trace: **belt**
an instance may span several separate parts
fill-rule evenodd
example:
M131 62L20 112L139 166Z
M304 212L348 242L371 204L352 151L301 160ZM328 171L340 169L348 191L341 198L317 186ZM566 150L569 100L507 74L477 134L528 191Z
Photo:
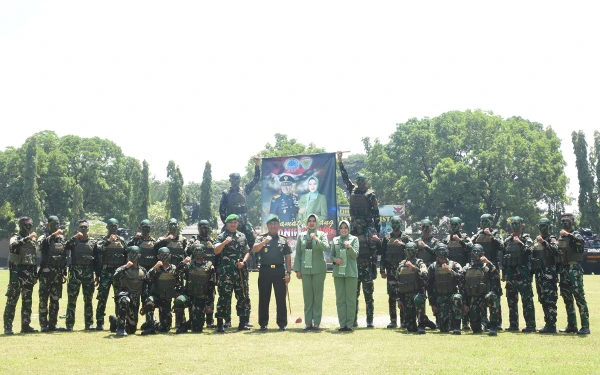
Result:
M261 270L264 266L264 268L278 268L283 267L283 264L273 264L269 265L261 264Z

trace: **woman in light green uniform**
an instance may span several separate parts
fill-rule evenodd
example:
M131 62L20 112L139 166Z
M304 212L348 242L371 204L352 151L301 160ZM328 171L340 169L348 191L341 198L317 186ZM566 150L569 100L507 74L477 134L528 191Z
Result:
M327 205L326 196L318 192L318 180L315 176L308 179L308 184L309 192L300 197L298 205L299 209L298 214L298 220L302 221L311 214L314 214L320 217L327 219Z
M333 273L336 296L336 302L340 327L338 331L352 331L352 326L356 317L356 310L357 302L356 293L358 281L357 257L359 252L359 242L357 237L349 234L350 230L350 226L348 222L344 220L339 223L339 230L340 236L334 238L331 247L331 258L334 264Z
M296 273L297 278L302 280L303 295L304 299L305 330L319 330L322 314L322 308L324 285L326 273L326 263L324 257L324 253L328 248L328 242L326 233L317 230L318 219L317 215L312 214L307 217L307 223L308 230L300 234L297 239L296 246L296 250L293 269Z

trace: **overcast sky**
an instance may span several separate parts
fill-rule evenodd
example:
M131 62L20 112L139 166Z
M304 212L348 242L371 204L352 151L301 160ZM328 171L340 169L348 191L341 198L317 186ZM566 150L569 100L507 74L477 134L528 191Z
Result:
M19 147L33 133L49 129L61 136L72 133L85 137L99 136L116 142L127 155L150 162L151 173L164 180L169 159L180 165L185 181L200 181L206 159L213 163L213 179L225 179L230 172L242 172L247 160L280 132L305 143L312 142L331 151L342 150L363 153L361 138L367 136L387 142L396 125L413 117L433 117L450 110L484 109L507 118L514 115L552 126L563 140L562 150L568 163L571 195L577 196L577 185L570 131L584 129L590 147L594 130L599 129L597 115L600 85L598 37L600 28L593 2L504 1L498 2L476 1L302 1L20 1L0 0L0 151L9 146Z

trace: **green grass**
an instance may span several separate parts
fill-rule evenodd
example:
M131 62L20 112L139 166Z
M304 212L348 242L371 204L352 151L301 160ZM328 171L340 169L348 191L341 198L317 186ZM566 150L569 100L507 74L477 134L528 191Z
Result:
M290 284L292 309L287 332L276 331L274 297L271 303L271 328L265 333L254 330L240 333L231 328L224 336L211 332L184 335L164 334L143 337L138 334L119 339L108 332L83 332L83 303L80 296L77 313L76 331L46 334L0 336L0 374L16 374L37 372L46 374L61 373L185 373L226 374L233 373L256 374L282 373L307 374L385 373L389 374L404 373L433 374L439 373L496 374L534 373L543 374L585 374L600 373L600 318L600 276L585 276L586 295L589 307L592 334L586 337L569 334L546 335L500 332L496 338L485 335L464 334L457 336L429 332L425 335L408 334L403 330L388 330L387 296L385 292L385 280L377 279L375 287L375 329L360 328L351 333L337 333L337 321L332 276L326 278L323 327L328 328L319 333L302 332L303 324L294 324L295 317L302 316L301 281L294 278ZM257 273L251 273L252 322L257 326ZM0 272L0 304L4 310L8 270ZM32 326L38 328L37 285L34 291ZM564 306L559 296L558 328L566 325ZM543 316L540 305L536 305L537 327L543 326ZM360 303L359 324L365 327L364 302ZM20 305L19 301L14 327L17 333L20 327ZM64 315L66 308L66 286L59 313ZM502 298L504 321L508 321L506 299ZM111 300L106 312L114 310ZM64 326L64 319L58 322Z

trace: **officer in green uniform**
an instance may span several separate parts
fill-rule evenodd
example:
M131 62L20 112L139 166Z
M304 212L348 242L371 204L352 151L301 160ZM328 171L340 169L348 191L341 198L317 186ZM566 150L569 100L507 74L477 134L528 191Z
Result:
M326 233L318 230L318 218L316 214L312 214L307 217L306 224L308 230L298 235L296 243L294 263L293 266L297 278L302 280L303 299L304 303L305 330L319 330L322 316L324 284L327 270L324 254L328 249L329 245Z
M118 315L116 333L117 336L126 336L133 333L137 330L138 316L138 310L140 303L140 296L144 288L147 288L148 278L148 274L145 268L138 265L138 261L141 255L141 249L136 246L131 246L126 249L128 263L116 269L114 276L114 283L119 286L115 300L117 305Z
M113 284L113 277L115 272L118 267L124 264L127 256L125 250L126 246L125 241L122 237L117 234L119 224L117 219L112 218L107 221L108 234L99 241L97 251L94 255L96 282L98 286L97 296L96 321L97 322L96 329L100 331L104 329L104 323L106 304L111 287Z
M583 271L581 264L583 258L584 246L584 242L583 238L579 232L574 230L575 224L575 220L572 214L562 214L561 219L562 227L558 244L561 255L558 260L560 272L560 291L566 308L568 326L562 332L584 334L590 334L589 323L589 313L585 296L583 280ZM574 298L579 310L582 328L577 332L577 325L576 314L574 304Z
M36 266L36 241L37 234L32 232L33 226L33 220L29 217L21 217L18 222L19 228L19 232L12 235L9 247L10 252L8 260L9 264L9 282L6 294L7 299L3 318L4 320L4 334L9 335L14 333L12 327L17 303L20 296L22 296L21 319L21 333L32 333L38 331L31 327L32 291L34 286L37 281Z
M366 231L366 223L362 218L358 218L354 221L355 225L350 233L357 238L359 243L359 252L356 259L358 272L357 289L356 314L355 315L354 327L358 326L357 320L361 283L364 295L366 308L366 316L367 328L374 328L373 322L374 308L374 279L372 271L372 265L376 260L376 255L378 252L380 240L375 234L371 240Z
M269 212L270 213L279 217L281 223L282 222L287 226L294 225L290 223L296 222L299 208L299 204L298 195L292 192L292 186L295 181L294 178L288 175L284 175L279 178L281 193L274 196L271 200Z
M410 237L401 231L402 225L402 221L400 217L396 215L391 217L391 221L392 230L383 238L381 248L380 271L381 277L386 280L388 299L388 305L390 321L387 327L391 329L397 327L397 303L399 296L397 284L396 271L401 261L405 259L405 244L413 241ZM400 309L401 327L406 328L404 316L404 311Z
M430 219L423 219L420 224L421 235L414 241L418 247L417 258L423 260L427 267L436 261L435 248L440 241L432 235L431 232L433 225ZM425 315L425 327L432 329L437 329L437 324L431 321L427 315ZM430 307L435 306L435 301L428 297ZM432 316L437 316L434 312Z
M453 334L461 334L460 323L463 316L463 299L462 295L463 277L463 273L462 266L457 262L449 259L449 251L446 244L440 243L435 248L437 261L431 264L428 269L428 276L427 287L429 298L434 301L432 309L436 314L440 332L449 332L451 327L453 330Z
M212 262L207 260L206 253L208 251L212 252L212 249L208 249L206 244L198 242L193 244L190 250L192 257L186 257L182 263L177 266L177 272L183 274L183 277L186 281L185 292L177 297L174 302L174 311L182 310L188 306L190 313L190 320L189 324L183 324L177 329L176 333L186 333L189 327L193 332L202 333L206 315L210 313L212 317L212 306L214 306L214 300L216 284L216 273Z
M506 329L509 331L518 331L519 322L518 305L519 293L522 299L523 310L526 326L522 331L526 333L536 332L535 309L534 310L531 270L529 266L529 259L533 245L533 242L529 235L522 232L524 226L522 217L515 216L510 219L512 233L504 240L503 273L503 277L506 281L506 293L509 310L509 318L510 326Z
M65 328L57 326L58 313L59 309L59 301L62 296L63 283L66 281L66 252L65 248L66 240L63 234L58 217L54 216L48 217L47 229L38 241L41 246L41 263L39 271L39 319L42 332L58 331L63 331Z
M497 326L500 312L499 308L500 304L500 298L493 290L491 286L494 279L499 279L499 272L493 263L484 256L484 247L480 244L475 244L472 249L471 254L472 261L463 268L463 272L465 276L465 296L470 297L469 308L469 316L473 333L482 333L482 317L485 313L486 308L489 307L490 313L489 326L489 336L497 336Z
M420 259L416 258L417 250L417 245L413 242L408 242L405 246L406 259L402 260L399 265L396 274L398 282L398 288L399 296L398 303L400 309L405 309L405 316L408 332L417 332L420 334L425 334L425 326L424 322L426 297L425 293L428 277L428 271L424 262Z
M538 332L543 333L556 333L557 302L558 296L558 287L557 289L558 277L555 259L559 255L557 241L556 237L549 233L551 222L546 217L539 220L538 226L540 233L537 237L532 249L531 262L531 269L535 276L536 282L536 288L538 299L542 306L544 314L545 326Z
M75 318L76 306L80 290L81 289L83 293L85 330L93 330L93 296L95 287L94 284L94 253L97 253L97 242L88 236L89 228L89 223L85 220L79 221L78 232L65 244L65 249L70 252L71 263L69 267L69 278L67 286L68 301L66 317L66 331L72 331L75 323Z
M338 315L338 319L340 327L337 331L348 332L353 332L351 326L356 320L356 306L355 291L357 287L358 276L357 259L359 252L359 246L358 239L350 233L349 223L343 219L338 226L340 235L334 238L331 245L331 258L334 265L332 276L333 276L336 295L336 304Z
M291 264L291 249L286 237L279 234L279 219L276 215L272 215L267 218L268 232L259 235L252 251L260 253L261 259L261 267L259 273L258 283L259 295L259 304L258 319L261 330L266 330L269 320L269 307L272 288L274 291L277 309L276 322L280 330L285 331L287 326L286 291L286 287L290 280Z

